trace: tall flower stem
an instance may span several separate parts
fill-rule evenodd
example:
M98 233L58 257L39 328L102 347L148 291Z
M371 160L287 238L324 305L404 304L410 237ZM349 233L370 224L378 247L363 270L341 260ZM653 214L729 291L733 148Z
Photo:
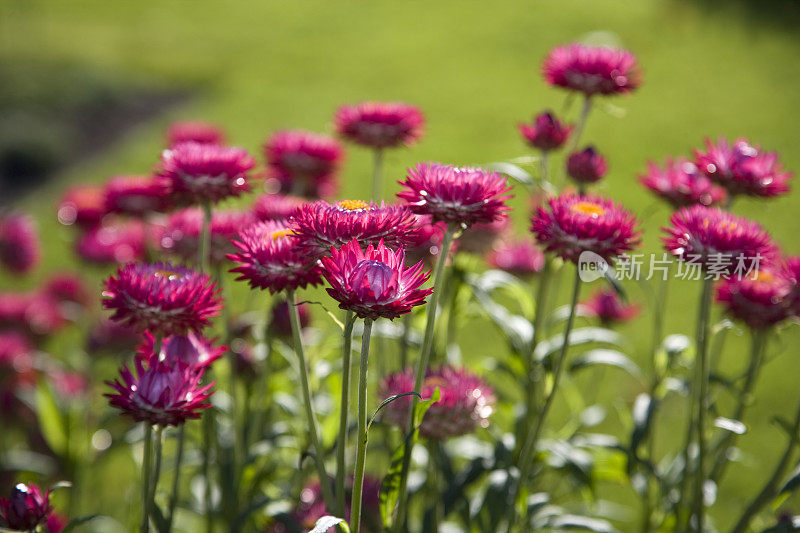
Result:
M437 308L443 280L446 261L455 233L455 228L449 224L444 234L440 254L435 269L433 286L434 290L427 304L427 319L423 342L416 370L414 391L419 395L428 364L434 336ZM398 508L394 531L400 531L404 522L407 508L407 485L411 456L411 445L406 445L404 451L398 498ZM413 394L409 413L408 430L409 434L414 431L414 414L419 398Z
M693 511L696 521L696 531L703 532L705 505L704 507L705 459L706 446L705 429L706 411L708 404L707 398L708 394L708 341L712 286L712 279L704 279L702 288L697 325L697 350L695 371L696 375L698 393L697 397L696 434L698 449L697 465L695 476Z
M372 200L379 203L382 198L383 181L383 149L377 147L374 151L373 169L372 176Z
M584 129L585 129L592 106L592 100L590 96L585 96L579 118L571 137L569 148L566 153L569 154L577 148Z
M167 525L167 531L171 531L174 520L174 516L177 504L180 486L180 471L183 459L185 444L185 423L179 426L177 438L177 446L173 482L168 506Z
M143 512L140 530L143 533L147 533L149 529L150 503L150 495L151 473L153 448L152 446L153 426L147 422L144 422L145 426L145 435L143 443L142 480L142 498Z
M752 330L750 361L744 384L738 396L738 402L732 418L738 421L743 421L748 405L752 400L752 393L758 378L763 360L767 334L764 330ZM738 434L733 432L727 432L717 443L712 450L716 452L715 461L709 475L709 479L716 482L722 478L728 464L727 452L736 442Z
M402 317L402 335L400 341L400 354L399 367L400 371L404 371L408 363L408 353L410 341L410 337L413 321L413 317L412 313L408 313Z
M543 182L549 182L549 150L541 150L540 162L541 178Z
M150 509L154 509L156 491L159 480L162 460L163 438L163 426L156 425L153 434L153 455L154 463L152 477L150 484L150 493L149 497L150 501Z
M533 329L531 342L526 359L528 378L526 385L527 401L527 414L525 418L526 426L530 425L536 409L535 403L540 379L539 369L534 356L536 348L542 336L547 307L548 290L550 282L550 275L552 271L552 262L546 257L543 269L539 278L535 298L535 309L532 324Z
M536 445L559 386L570 342L570 335L574 324L581 285L581 281L578 268L576 267L569 314L563 335L563 340L558 356L554 361L552 371L553 377L552 388L546 395L545 400L538 412L537 418L520 453L519 461L520 467L520 476L511 492L510 504L511 512L506 532L510 533L516 525L518 518L516 501L531 472L534 465L533 457L535 453Z
M198 264L201 272L208 273L210 261L209 257L210 251L210 229L212 217L212 207L210 203L204 203L202 207L203 213L203 218L201 238L199 250Z
M350 386L350 379L352 344L352 333L355 322L352 311L346 311L345 318L343 336L342 361L342 388L340 406L340 416L339 433L337 443L336 497L336 511L338 516L344 516L345 510L345 474L346 464L345 457L346 453Z
M364 322L360 363L358 401L358 436L356 460L351 501L351 531L360 532L363 486L367 446L367 377L371 330L373 321L367 318Z
M779 488L779 484L786 474L786 470L794 453L795 448L800 440L800 408L799 404L791 430L786 448L772 475L756 498L749 504L741 516L733 530L733 533L744 533L749 530L750 523L759 511L768 503L778 495Z
M289 305L290 317L294 346L298 359L302 391L309 434L315 456L314 460L321 486L324 503L328 506L332 506L334 502L331 486L324 464L324 450L320 442L312 403L308 368L305 356L300 333L300 322L294 290L289 290L287 296Z

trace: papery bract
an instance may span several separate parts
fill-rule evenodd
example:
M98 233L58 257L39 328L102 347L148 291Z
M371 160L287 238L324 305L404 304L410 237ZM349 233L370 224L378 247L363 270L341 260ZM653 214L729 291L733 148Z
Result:
M544 61L542 71L546 82L554 86L584 93L586 96L624 94L636 89L641 84L640 75L635 56L626 50L572 43L568 45L557 47L550 52Z
M697 204L708 206L722 205L728 197L725 189L715 184L699 171L695 164L683 158L667 159L662 168L651 161L648 165L648 172L640 177L640 182L647 188L676 208Z
M18 483L14 488L8 498L0 498L0 527L6 528L17 531L31 531L44 521L53 510L49 500L50 490L43 491L36 485L32 484Z

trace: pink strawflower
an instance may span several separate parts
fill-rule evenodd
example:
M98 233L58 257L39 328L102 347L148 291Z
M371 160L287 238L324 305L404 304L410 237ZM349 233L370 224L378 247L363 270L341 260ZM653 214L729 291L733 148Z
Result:
M510 196L506 194L511 189L504 177L497 173L477 168L462 168L436 163L420 163L414 168L408 170L406 181L400 183L405 187L397 196L406 201L414 213L431 215L435 221L441 221L451 224L457 224L464 228L479 222L489 223L505 216L505 212L510 209L504 203Z
M88 262L104 265L111 264L123 264L144 259L146 251L145 240L145 226L140 220L129 220L122 222L108 222L87 230L76 243L76 252L81 259Z
M773 326L789 318L793 314L792 303L796 283L790 278L791 274L779 268L761 265L758 269L743 277L733 276L721 282L717 287L716 300L723 304L728 314L734 318L740 320L753 329L765 329Z
M559 121L551 111L547 111L534 117L532 124L523 123L518 125L518 129L529 145L542 151L546 152L560 148L568 139L573 129L573 126L565 124Z
M541 271L544 266L545 257L543 252L532 242L525 240L515 240L502 242L491 252L488 258L488 264L494 268L502 270L523 278L527 278Z
M35 379L33 347L27 337L19 332L11 331L0 331L0 397L9 392L13 394L18 388L34 385Z
M37 485L31 484L18 483L11 492L9 498L0 498L0 527L16 531L32 531L40 524L45 521L52 511L49 499L50 491L42 491Z
M280 185L280 192L311 198L324 198L332 196L336 189L336 175L344 156L343 149L335 138L300 130L276 132L267 142L264 147L268 170L268 178L277 180Z
M542 71L546 82L550 85L584 93L588 97L598 94L603 95L625 94L635 89L641 84L640 73L635 56L628 51L614 48L589 46L577 43L557 47L550 52L543 63Z
M168 201L177 206L184 206L211 203L216 203L225 198L238 196L250 190L248 183L248 173L255 165L255 160L242 149L212 144L203 144L195 142L184 142L173 146L162 153L161 163L157 176L158 182L168 190Z
M482 379L466 370L447 366L434 370L428 370L420 392L423 398L429 398L434 394L435 388L439 387L441 399L429 408L420 425L419 430L422 437L440 440L465 435L473 432L479 427L487 428L495 400L493 390ZM381 384L380 394L383 399L414 390L414 373L408 369L402 372L389 375ZM410 395L396 399L384 408L383 415L391 424L401 427L407 425L411 399Z
M579 152L574 152L569 155L566 166L568 175L576 182L581 184L594 183L603 178L607 172L608 168L605 158L595 150L593 146L590 146Z
M710 268L724 276L736 273L744 275L763 261L770 259L776 254L776 249L768 233L756 223L717 208L695 205L681 209L672 215L669 227L663 228L665 234L664 241L666 250L681 260L699 264L706 270Z
M69 273L60 273L53 275L45 281L42 291L56 302L65 303L74 303L84 307L90 305L90 298L89 293L83 281L78 275Z
M697 204L708 206L720 205L725 203L727 196L725 189L712 183L706 176L701 173L695 164L684 158L679 157L674 159L667 159L663 168L650 161L649 165L647 174L640 176L640 182L651 191L671 204L673 208L677 208Z
M291 338L292 332L290 320L289 305L287 301L281 300L272 306L270 323L269 327L269 331L272 335L283 338ZM299 304L297 307L301 329L308 327L311 320L310 313L306 304Z
M482 222L474 224L465 230L463 232L455 244L458 252L464 252L482 256L490 252L494 246L501 237L508 229L510 225L510 219L507 217L503 217L488 223Z
M204 368L195 368L181 361L159 361L152 355L146 358L138 356L135 360L135 374L124 364L120 371L120 379L106 383L117 392L105 394L110 400L110 404L138 421L145 421L154 425L180 425L188 419L199 418L203 409L210 408L211 404L205 401L212 395L209 391L213 384L201 385Z
M443 222L432 222L432 217L429 215L413 215L415 220L416 234L405 247L407 262L413 264L422 261L430 268L433 264L435 259L441 251L441 247L446 226Z
M627 304L621 300L619 296L614 290L608 289L598 291L588 300L579 304L580 310L587 316L597 318L603 325L608 327L617 323L626 322L636 317L640 311L640 306L633 304Z
M99 352L106 352L116 354L132 352L140 341L140 335L135 329L111 320L103 319L96 323L90 332L87 341L87 351L92 353Z
M167 134L167 143L170 146L185 142L194 142L204 144L224 144L224 133L214 124L208 122L198 121L180 121L170 125Z
M34 291L29 293L0 293L0 328L7 328L22 332L31 337L44 337L55 333L65 325L66 321L59 308L59 304L43 291Z
M199 252L203 223L203 214L201 208L187 208L171 214L163 220L160 228L156 231L158 244L162 251L168 254L179 258L186 262L192 262L197 260ZM239 232L248 227L254 222L253 215L248 211L226 210L218 210L213 212L210 226L210 242L209 259L212 264L219 264L224 261L227 255L237 250L230 242Z
M142 342L137 348L137 352L150 366L157 361L162 361L170 365L182 362L192 368L206 368L223 355L228 348L225 346L214 346L215 339L207 339L201 335L193 332L166 336L161 341L160 350L156 354L155 347L155 338L148 330L144 335Z
M137 216L142 216L152 212L158 212L166 210L168 206L167 199L168 190L161 181L151 176L117 176L110 179L105 187L105 212Z
M257 220L266 221L274 220L281 221L288 219L294 213L297 208L307 202L303 198L280 194L263 194L256 198L253 208L253 214Z
M237 280L246 280L252 288L266 289L273 293L318 285L321 281L319 266L315 259L301 252L294 231L281 222L257 222L243 231L233 243L238 251L227 258L239 265L229 271L240 274Z
M563 259L576 262L582 252L589 251L599 255L610 262L623 253L633 249L639 242L640 234L635 217L621 206L605 198L589 195L563 194L548 200L548 205L539 207L532 218L531 231L536 235L538 243L548 251L554 253Z
M76 224L85 228L91 228L99 224L106 213L106 207L105 188L98 186L77 186L67 191L59 204L57 214L59 222L65 225Z
M707 151L695 150L695 162L698 168L712 180L722 186L732 195L745 195L761 197L771 197L787 193L789 189L788 182L792 177L792 173L784 170L778 159L777 153L763 151L760 147L751 145L746 139L740 138L732 144L722 137L715 146L709 138L705 142Z
M337 111L334 120L337 133L343 137L358 144L379 149L414 144L423 134L423 129L425 122L424 116L417 107L402 103L365 102L357 105L348 105L340 107Z
M793 315L800 318L800 256L794 256L783 259L784 267L782 272L786 277L792 281L793 285L792 291L789 297L789 301Z
M392 319L410 312L414 306L423 304L426 298L434 290L418 288L429 278L430 272L423 272L422 261L411 267L405 267L405 253L402 249L394 251L387 247L381 242L375 247L371 244L364 250L358 240L353 240L339 249L331 248L331 256L322 258L323 274L331 286L327 291L331 297L338 301L341 309L353 311L360 318L376 319L381 317Z
M124 265L118 269L116 277L112 276L105 281L103 307L114 311L112 319L141 331L148 330L157 335L184 334L191 331L198 332L210 324L210 318L218 315L223 306L216 284L211 281L209 276L184 267L158 262L151 264L141 263Z
M15 274L26 274L36 267L40 259L41 253L39 238L34 220L29 215L18 213L11 213L0 216L0 263Z
M415 241L417 231L413 214L407 206L370 203L358 200L345 200L331 204L321 201L306 204L297 209L288 222L303 253L315 258L327 255L332 247L339 247L355 239L364 245L369 244L377 245L382 240L386 246L394 249L407 246Z
M69 521L65 518L54 512L53 511L47 519L45 523L45 533L61 533L66 527Z

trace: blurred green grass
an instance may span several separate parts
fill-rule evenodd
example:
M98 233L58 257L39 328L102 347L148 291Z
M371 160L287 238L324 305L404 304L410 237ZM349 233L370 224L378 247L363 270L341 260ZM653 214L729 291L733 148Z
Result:
M260 144L272 130L289 127L331 132L330 116L339 104L367 99L405 100L419 105L428 117L427 135L419 146L387 154L387 189L394 192L406 166L420 160L481 164L526 154L514 124L547 107L576 115L577 105L565 111L565 95L544 85L538 72L541 60L550 47L600 31L610 32L637 54L644 71L644 85L636 94L608 102L624 110L623 118L595 111L584 136L609 157L611 173L600 189L640 214L649 212L654 202L635 181L647 159L686 153L706 136L743 136L780 153L788 169L800 170L798 115L800 108L800 40L795 32L750 19L733 7L704 11L687 2L666 0L454 1L255 2L220 3L209 1L80 2L0 0L0 61L82 63L103 71L122 73L162 87L191 88L198 96L176 112L135 128L111 150L71 169L21 204L38 216L44 228L46 271L75 264L64 252L71 231L56 227L53 204L68 183L100 181L113 174L146 172L157 160L166 124L177 118L201 118L223 124L233 142L260 153ZM764 479L783 442L783 435L770 421L774 413L789 414L798 398L797 332L782 334L781 355L766 367L751 416L752 431L740 441L746 453L746 465L732 468L714 513L723 527ZM734 210L762 221L790 253L800 253L797 193L771 202L741 201ZM692 332L698 286L675 282L670 292L667 332ZM351 148L342 178L342 196L360 197L369 180L370 156L363 149ZM661 207L645 221L645 249L655 251L668 212ZM744 367L744 337L729 342L721 364L730 371ZM626 328L634 353L646 353L650 325L644 320ZM522 188L513 202L516 222L522 232L529 208ZM682 432L680 405L663 419L667 433ZM613 400L621 391L608 373L602 398ZM633 299L645 298L637 286L629 287ZM631 400L638 391L625 389L623 400ZM0 277L3 289L19 284ZM473 332L463 345L482 338ZM501 348L483 346L481 354Z

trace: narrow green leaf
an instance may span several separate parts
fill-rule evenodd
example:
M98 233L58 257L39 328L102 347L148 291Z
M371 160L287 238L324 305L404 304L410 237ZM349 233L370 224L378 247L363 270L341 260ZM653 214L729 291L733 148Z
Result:
M63 456L67 450L67 442L66 421L59 409L51 387L43 379L36 383L36 410L43 436L50 447L58 455Z
M602 364L619 368L625 370L637 379L642 379L643 377L641 370L633 361L624 354L616 350L606 349L594 349L579 355L575 357L570 365L570 371L576 371L593 365Z
M387 398L383 401L380 404L376 409L370 419L367 425L367 432L369 432L371 426L375 420L381 410L386 406L399 398L414 395L418 396L422 401L422 396L418 393L414 391L410 392L394 395Z
M398 499L403 461L406 446L413 446L418 438L418 425L431 405L441 399L441 392L437 386L431 398L418 402L414 414L414 428L393 453L389 469L381 484L379 504L384 529L392 528L394 519L394 514Z
M95 514L87 516L72 519L64 528L61 533L68 533L74 530L78 527L92 520L101 516L100 514Z
M333 313L324 305L320 302L312 301L302 301L297 303L298 306L302 304L319 305L325 312L334 322L343 332L345 329L345 324ZM355 320L355 317L352 319Z
M800 485L800 463L791 474L780 490L779 495L789 494L796 490Z
M326 533L330 528L335 526L345 533L350 533L349 527L344 519L332 516L324 516L318 519L313 529L307 533Z

